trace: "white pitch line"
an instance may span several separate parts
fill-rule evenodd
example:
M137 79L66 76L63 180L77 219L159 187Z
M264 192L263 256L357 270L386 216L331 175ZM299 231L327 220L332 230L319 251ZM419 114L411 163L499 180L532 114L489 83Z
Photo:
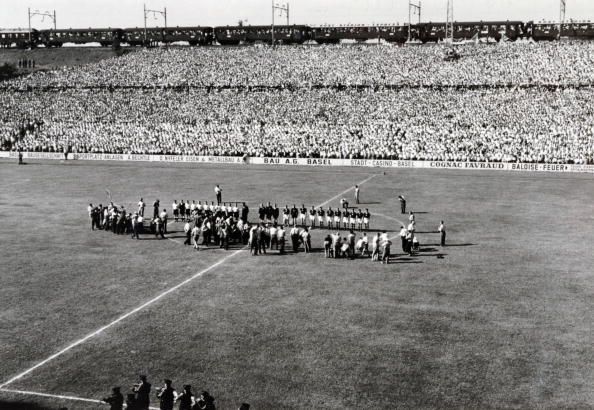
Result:
M316 208L324 206L329 203L345 194L354 189L354 187L351 187L338 194L326 201L316 206ZM374 174L357 184L358 186L362 185L378 175L379 174Z
M109 405L105 402L100 400L84 398L74 396L60 395L28 391L8 389L0 389L0 392L4 392L8 393L26 395L44 397L48 398L65 400L72 401L78 401L92 403L96 404ZM159 410L159 408L153 407L149 407L149 409L154 410Z
M163 292L157 296L134 309L122 315L113 321L106 325L80 339L74 342L35 365L0 384L0 390L6 391L5 387L11 384L29 374L38 368L76 347L82 344L106 330L158 301L164 297L216 267L244 250L245 247L221 259L212 265L199 272L175 286ZM338 194L326 201L318 205L317 207L323 206L355 188L351 187ZM378 174L373 174L356 185L361 185L374 178Z
M212 265L198 272L189 278L181 282L175 286L165 291L134 309L122 315L113 321L95 331L76 341L54 354L26 370L20 373L8 380L0 384L0 390L27 375L33 371L74 348L82 344L129 317L151 305L158 301L164 297L201 276L205 273L215 268L244 250L246 248L242 248L229 255L224 257Z
M407 225L406 224L400 220L396 218L385 215L378 213L373 213L373 215L383 217L383 218L397 222L403 226Z

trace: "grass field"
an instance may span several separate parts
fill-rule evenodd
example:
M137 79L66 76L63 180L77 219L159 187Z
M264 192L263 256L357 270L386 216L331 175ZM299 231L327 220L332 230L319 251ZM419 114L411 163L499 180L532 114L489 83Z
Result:
M26 59L35 60L35 69L54 69L67 66L75 66L87 64L97 63L105 59L114 57L118 54L109 47L105 48L93 47L67 47L65 48L40 48L32 50L4 49L0 49L0 65L7 63L17 65L19 59ZM135 49L128 49L133 52Z
M106 396L113 385L122 385L124 393L142 372L157 386L167 376L177 388L188 383L215 396L218 409L234 409L245 400L255 409L530 408L594 408L593 296L594 292L594 179L589 175L538 174L410 170L278 168L202 165L31 161L23 167L4 160L0 164L0 244L0 385L195 275L192 280L12 382L5 389L96 399ZM224 200L248 201L253 221L256 207L262 200L284 204L338 205L339 194L375 174L361 188L362 201L373 215L372 227L398 233L400 214L396 196L404 193L417 216L421 253L413 258L402 255L396 239L393 264L384 265L365 260L324 259L323 253L253 256L239 247L227 251L212 249L197 253L175 241L147 238L139 241L105 232L91 232L85 206L106 201L105 188L110 189L115 201L130 206L143 196L148 204L158 197L167 209L173 199L214 200L213 185L221 184ZM0 408L97 409L102 405L0 391ZM440 250L435 232L441 218L448 227L448 246ZM313 245L320 248L324 231L314 230Z

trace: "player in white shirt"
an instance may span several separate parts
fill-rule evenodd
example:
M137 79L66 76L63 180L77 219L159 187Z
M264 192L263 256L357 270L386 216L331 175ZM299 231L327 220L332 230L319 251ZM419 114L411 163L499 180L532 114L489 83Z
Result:
M380 235L379 231L372 239L372 261L377 261L379 258L380 237Z
M174 200L174 202L172 204L172 212L174 217L174 221L177 222L178 222L179 212L179 206L176 200Z
M440 246L445 246L446 234L446 228L443 220L442 220L439 225L438 230L440 234Z
M191 226L189 222L186 222L184 226L184 232L186 235L186 240L184 241L184 245L191 245L191 230L192 232Z
M163 209L159 216L162 222L163 226L163 233L167 234L167 223L168 215L166 209Z
M191 211L191 205L189 201L190 200L186 200L185 205L185 214L186 220L190 221Z
M277 251L278 249L278 240L277 233L278 229L275 224L269 228L269 234L270 242L269 249L272 250L274 246Z
M410 222L407 229L409 232L414 233L415 231L415 222L414 220Z
M140 197L140 201L138 203L138 213L140 216L144 216L144 210L146 205L145 204L142 197L141 199Z
M279 248L281 254L284 254L285 248L285 231L284 226L281 225L278 229L277 232L277 237Z
M217 184L214 189L214 191L216 196L217 204L220 205L222 201L222 190L218 184Z
M403 227L405 226L401 226L401 229L399 235L401 239L402 244L402 248L403 252L406 252L407 236L408 232L406 228Z
M340 255L340 249L341 245L340 236L339 232L337 232L331 235L332 241L332 245L331 250L333 259L334 258L338 258Z

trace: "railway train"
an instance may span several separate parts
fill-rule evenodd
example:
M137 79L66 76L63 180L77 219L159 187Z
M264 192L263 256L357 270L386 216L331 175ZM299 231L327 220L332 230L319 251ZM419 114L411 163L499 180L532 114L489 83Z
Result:
M41 30L0 30L0 47L9 48L33 48L42 45L46 47L60 47L67 43L79 44L97 43L104 47L125 44L132 46L147 46L180 42L186 42L193 46L203 46L215 44L228 45L253 44L258 42L271 44L272 40L272 26L232 26L204 27L187 27L147 28L145 33L145 28L104 28ZM374 39L403 44L409 39L424 43L442 41L446 36L446 22L437 23L430 22L411 25L355 25L333 26L279 25L274 28L275 44L302 44L310 40L320 44L336 44L346 40L361 42ZM512 41L531 38L536 41L550 41L562 38L594 40L594 22L568 22L561 25L550 22L540 23L516 21L482 21L478 22L453 22L453 38L458 41L476 38L489 38L498 41L506 38Z

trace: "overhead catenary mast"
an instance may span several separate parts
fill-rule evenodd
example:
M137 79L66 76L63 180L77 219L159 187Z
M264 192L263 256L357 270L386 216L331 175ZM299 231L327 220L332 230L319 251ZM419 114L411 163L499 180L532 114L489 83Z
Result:
M286 15L287 22L287 26L289 26L289 3L284 4L280 5L274 3L274 0L272 0L272 16L271 35L271 39L272 43L270 44L274 45L275 41L274 33L275 23L275 12L278 10L281 17L284 12Z
M52 19L54 26L54 30L57 30L56 19L56 12L54 9L52 14L48 11L45 11L41 12L37 10L36 10L32 12L30 8L28 8L28 17L29 47L32 47L31 24L31 18L34 16L42 16L42 22L45 17Z
M418 24L420 24L421 18L421 1L419 0L418 4L411 2L409 2L409 6L408 27L408 37L407 41L410 42L411 40L412 31L411 14L417 14L418 16Z
M561 35L562 27L565 21L566 11L566 0L560 0L560 9L559 28L559 37L561 37Z
M444 41L445 39L445 41L453 43L454 32L453 31L453 18L454 20L453 13L453 0L447 0L447 8L446 29Z

